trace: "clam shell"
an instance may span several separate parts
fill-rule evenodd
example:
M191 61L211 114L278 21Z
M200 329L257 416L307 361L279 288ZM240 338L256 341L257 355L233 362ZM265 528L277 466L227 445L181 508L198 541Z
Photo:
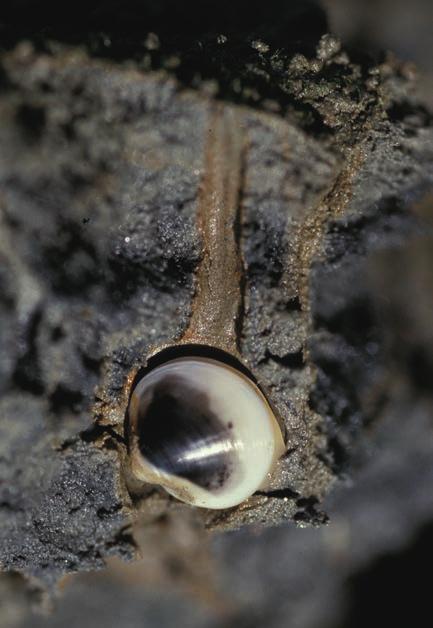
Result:
M278 458L284 451L284 444L280 429L270 406L262 393L252 380L239 371L221 362L207 358L185 357L169 361L148 373L136 386L131 397L129 409L129 427L131 466L134 475L140 480L160 485L177 498L187 503L206 508L228 508L243 502L263 485Z

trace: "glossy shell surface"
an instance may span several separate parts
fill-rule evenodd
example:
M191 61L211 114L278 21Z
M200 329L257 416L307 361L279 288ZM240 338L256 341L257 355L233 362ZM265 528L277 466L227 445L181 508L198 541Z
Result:
M132 473L137 479L162 486L171 494L183 501L201 507L219 509L236 506L264 486L277 460L284 451L284 443L278 423L264 395L250 378L225 363L206 358L186 357L169 361L147 373L136 386L131 396L129 408L129 442Z

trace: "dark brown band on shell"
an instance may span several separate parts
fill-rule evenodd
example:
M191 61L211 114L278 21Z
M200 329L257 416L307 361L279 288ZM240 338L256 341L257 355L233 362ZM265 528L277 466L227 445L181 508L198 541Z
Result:
M184 478L205 489L216 492L224 488L233 471L235 451L231 430L211 409L209 399L205 392L196 389L182 376L167 374L163 379L157 382L142 394L137 408L136 427L138 448L143 456L156 468L171 475Z

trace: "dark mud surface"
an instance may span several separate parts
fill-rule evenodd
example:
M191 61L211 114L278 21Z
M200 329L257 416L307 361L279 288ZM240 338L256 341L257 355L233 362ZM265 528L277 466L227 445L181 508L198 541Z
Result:
M123 626L135 626L144 613L149 625L169 625L180 612L187 625L286 625L313 626L320 609L324 626L358 615L356 603L374 561L384 552L394 552L397 564L409 540L432 521L430 490L433 478L431 373L433 365L432 304L433 144L432 116L414 89L412 68L384 55L369 56L346 48L327 32L325 12L314 3L296 3L282 13L281 24L252 15L241 27L223 14L210 25L195 5L192 20L181 34L163 19L168 2L152 8L133 27L135 11L98 3L82 30L47 11L39 25L35 7L30 4L19 28L13 8L2 16L4 37L0 74L0 564L7 573L0 582L7 625L24 626L27 606L44 603L44 594L66 573L101 568L108 559L111 569L98 576L81 576L71 581L58 616L40 619L42 625L96 625L122 614ZM193 511L158 491L130 492L125 481L126 450L123 427L129 381L149 353L178 339L188 324L202 250L196 215L205 165L206 138L216 99L239 114L246 145L239 232L244 263L243 314L239 340L242 356L260 379L283 420L288 450L269 489L239 507L221 512ZM74 610L89 585L93 589L82 620ZM141 557L129 573L115 557L133 559ZM429 527L418 543L432 543ZM164 618L157 597L167 600ZM352 597L343 588L350 577Z

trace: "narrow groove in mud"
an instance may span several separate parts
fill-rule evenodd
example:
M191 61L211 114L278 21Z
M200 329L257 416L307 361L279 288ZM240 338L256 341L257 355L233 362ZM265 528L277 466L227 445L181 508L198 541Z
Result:
M240 129L240 114L236 109L217 104L212 110L205 159L206 164L197 216L199 230L202 234L203 254L196 276L196 292L192 306L192 312L188 328L181 339L181 343L206 344L236 354L238 350L238 327L242 309L242 285L244 272L240 249L240 207L242 200L244 150L242 133Z

